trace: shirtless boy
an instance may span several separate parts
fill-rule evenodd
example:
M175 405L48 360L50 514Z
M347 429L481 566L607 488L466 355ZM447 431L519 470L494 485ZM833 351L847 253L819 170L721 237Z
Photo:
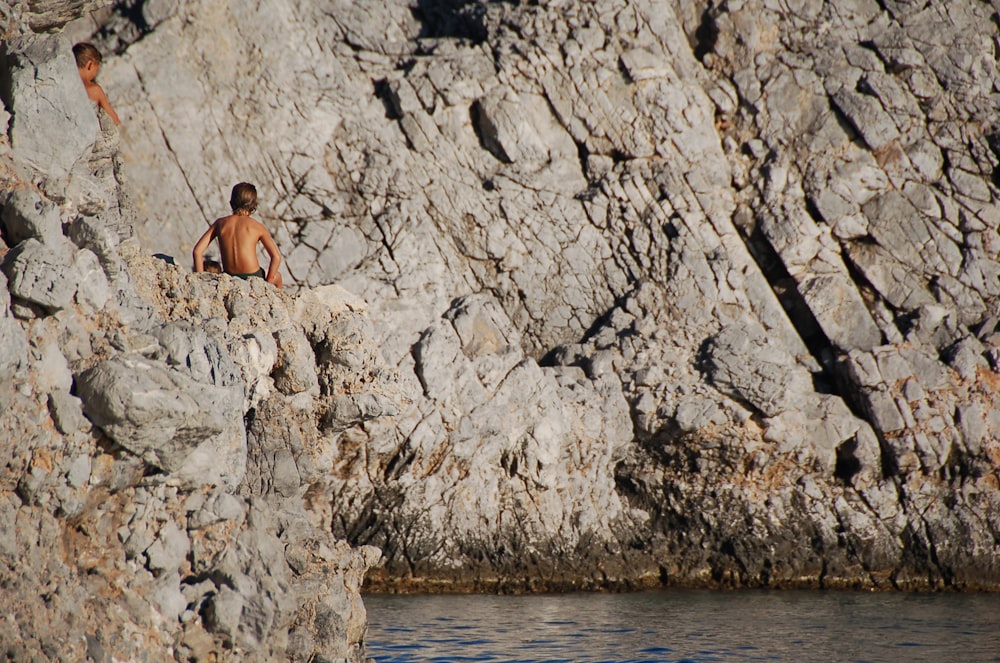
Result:
M120 125L120 120L111 105L103 89L95 80L100 68L103 59L99 50L90 43L83 42L75 44L73 50L79 74L84 84L88 97L107 113L116 125Z
M197 242L192 252L195 273L205 271L204 253L214 239L218 238L223 272L239 278L260 277L280 288L282 284L282 278L278 271L281 261L277 247L266 227L251 217L257 206L257 193L255 187L248 183L239 183L233 187L230 202L233 213L216 220ZM257 258L256 247L259 241L270 258L266 275Z

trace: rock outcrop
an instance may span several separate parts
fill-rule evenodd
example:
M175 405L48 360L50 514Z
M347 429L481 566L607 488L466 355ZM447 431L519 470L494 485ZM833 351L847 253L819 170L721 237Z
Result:
M382 547L387 564L374 575L376 586L510 589L672 584L997 589L1000 527L1000 277L997 190L995 11L987 3L815 2L471 2L299 3L271 0L247 7L217 0L125 2L93 37L114 52L101 78L123 119L122 152L135 180L138 235L149 249L184 256L207 222L225 211L228 187L243 179L261 185L261 217L271 225L285 256L286 280L304 291L336 282L368 303L372 335L410 400L394 419L370 419L389 410L365 392L367 377L333 392L330 385L375 362L345 350L354 321L329 337L315 329L270 327L277 357L268 379L291 402L308 393L319 416L279 414L273 399L247 391L248 468L243 488L284 495L307 476L320 487L303 495L309 517L351 542ZM210 313L219 302L177 296L164 303L174 317L224 318L230 339L243 312ZM244 330L229 355L268 355L273 346ZM61 292L54 300L9 305L58 317L73 297ZM222 422L205 422L196 433L215 441ZM9 325L13 348L36 337ZM35 276L15 288L48 293ZM158 277L198 284L170 268ZM6 353L0 365L21 366L21 355ZM32 260L28 245L10 260ZM227 633L260 633L248 624ZM222 371L210 385L226 391Z
M13 657L127 658L142 650L164 656L360 660L364 618L357 587L381 547L386 563L371 576L374 587L524 590L665 584L994 589L1000 584L1000 248L997 172L995 9L986 3L816 2L545 2L232 3L212 0L126 2L63 28L63 21L95 3L39 0L0 6L8 25L2 91L3 261L0 294L0 421L12 440L0 457L1 584L17 619L0 622L0 639ZM262 217L278 238L292 295L226 277L196 276L137 249L184 256L240 179L259 183ZM89 31L110 55L100 77L124 123L102 134L74 78L65 34Z
M225 204L226 187L243 178L263 184L262 213L277 233L290 282L305 288L336 282L368 301L381 351L416 397L398 417L344 430L348 443L331 455L334 532L384 549L388 564L375 576L380 586L508 587L634 586L662 582L691 584L997 588L1000 441L1000 276L997 192L995 9L987 3L815 2L447 2L325 3L316 7L272 0L250 9L214 0L157 3L157 23L136 42L136 24L119 16L100 35L117 52L105 79L124 115L124 158L134 167L144 243L180 255Z
M86 99L62 25L96 3L41 1L0 6L8 23L2 62L3 131L0 135L0 448L0 596L6 609L0 623L0 656L6 660L111 661L364 661L365 610L359 594L364 573L380 560L378 549L352 546L332 534L330 461L352 427L397 412L403 402L395 374L380 361L362 302L335 285L288 294L262 282L191 272L148 254L131 234L136 215L114 125Z

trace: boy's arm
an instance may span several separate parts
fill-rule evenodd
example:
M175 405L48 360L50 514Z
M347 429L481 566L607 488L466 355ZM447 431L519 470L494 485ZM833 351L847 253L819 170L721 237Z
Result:
M281 258L277 247L266 227L263 227L263 231L260 240L270 259L266 279L270 283L278 285L278 272L281 262Z
M113 109L106 94L100 85L94 84L89 91L92 99L97 102L99 106L105 110L117 126L121 124L119 118Z
M204 254L215 235L216 225L214 222L209 229L203 234L193 248L192 253L194 272L204 272Z

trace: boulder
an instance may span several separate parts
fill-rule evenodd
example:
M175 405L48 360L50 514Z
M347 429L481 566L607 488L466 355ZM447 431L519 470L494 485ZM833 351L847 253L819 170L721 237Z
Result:
M21 243L4 257L2 268L7 277L10 292L13 296L38 305L50 312L59 310L69 306L81 283L80 273L76 263L76 247L63 237L53 244L42 244L39 240L32 238Z
M241 410L240 390L200 383L164 363L150 360L143 357L122 355L106 361L76 376L76 386L87 416L112 439L153 466L167 472L179 470L185 462L200 446L239 422L238 414Z
M44 244L55 244L61 241L63 233L60 211L57 206L33 189L19 189L11 192L3 206L2 216L4 237L9 246L13 246L32 237Z

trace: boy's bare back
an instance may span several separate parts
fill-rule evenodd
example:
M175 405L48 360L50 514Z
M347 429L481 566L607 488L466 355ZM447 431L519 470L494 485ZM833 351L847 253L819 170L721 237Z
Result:
M215 220L215 236L219 242L223 269L228 273L250 274L259 270L260 266L257 256L256 247L258 241L270 240L270 235L263 225L251 217L238 214L234 214Z
M278 287L282 287L282 280L278 271L281 261L277 247L266 227L249 215L251 210L256 208L256 191L252 190L252 204L247 202L244 208L233 202L234 213L216 220L198 241L192 252L195 273L204 271L204 253L214 239L218 239L223 272L228 274L243 277L255 275L262 276L256 249L258 242L262 244L270 259L265 279ZM253 187L242 183L234 187L234 199L236 198L238 187ZM241 188L241 193L251 194Z

